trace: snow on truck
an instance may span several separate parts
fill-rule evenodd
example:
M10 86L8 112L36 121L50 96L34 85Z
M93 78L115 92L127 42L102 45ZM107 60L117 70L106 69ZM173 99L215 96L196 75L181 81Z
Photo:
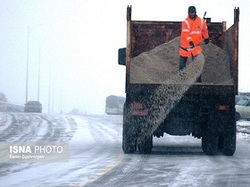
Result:
M140 21L131 19L132 7L128 5L127 10L127 46L118 50L118 64L126 66L126 100L124 104L123 119L123 131L122 146L124 153L131 153L138 152L144 154L151 152L153 145L153 137L163 137L164 133L172 135L189 135L201 139L201 146L206 155L215 155L221 152L225 155L231 156L235 153L236 147L235 95L238 93L238 45L239 23L239 8L234 8L234 24L228 29L226 29L226 22L211 22L211 18L204 18L207 22L211 42L206 45L202 45L204 57L194 62L187 64L184 77L179 75L179 45L181 29L181 22L165 21ZM197 77L201 77L201 82L196 81Z

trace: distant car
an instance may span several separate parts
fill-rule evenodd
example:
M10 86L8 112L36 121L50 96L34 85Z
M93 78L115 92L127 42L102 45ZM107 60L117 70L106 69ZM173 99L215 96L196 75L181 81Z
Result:
M235 107L236 111L235 118L237 122L240 119L245 119L249 120L250 118L250 99L249 97L246 97L242 98L237 102Z
M125 97L121 96L109 95L111 96L106 97L106 103L105 110L106 114L111 115L122 115L123 113L123 106L125 101Z
M243 96L236 95L235 98L235 104L237 104L237 103L242 97Z
M24 111L24 112L37 113L42 113L42 106L40 102L38 101L29 101L25 104Z

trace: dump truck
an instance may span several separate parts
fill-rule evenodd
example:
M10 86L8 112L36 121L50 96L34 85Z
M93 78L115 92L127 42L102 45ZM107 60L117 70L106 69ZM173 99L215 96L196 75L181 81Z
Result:
M197 76L201 77L201 81L182 82L179 76L178 66L179 62L178 55L180 45L178 41L181 33L181 21L158 21L132 20L132 6L127 6L127 42L126 47L118 49L118 65L126 65L126 80L125 85L126 99L123 109L123 118L122 149L125 154L130 153L149 154L153 148L153 137L163 137L165 133L170 135L183 136L190 135L201 140L201 147L205 154L210 155L215 155L219 153L230 156L234 155L236 148L235 97L238 92L238 49L239 27L239 8L234 8L234 24L227 30L225 21L219 22L212 22L210 18L204 18L207 24L210 38L210 44L202 46L204 55L204 66L202 65L201 73ZM168 81L169 79L174 80L174 76L180 81ZM174 53L175 58L171 57ZM172 60L169 61L170 56ZM196 64L192 62L189 64Z

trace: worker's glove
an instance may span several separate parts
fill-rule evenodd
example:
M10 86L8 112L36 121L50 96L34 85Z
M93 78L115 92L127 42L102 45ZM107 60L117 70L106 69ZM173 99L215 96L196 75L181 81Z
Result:
M195 46L192 40L191 42L190 40L189 44L191 48L194 48Z
M205 39L204 41L206 46L209 42L209 39Z

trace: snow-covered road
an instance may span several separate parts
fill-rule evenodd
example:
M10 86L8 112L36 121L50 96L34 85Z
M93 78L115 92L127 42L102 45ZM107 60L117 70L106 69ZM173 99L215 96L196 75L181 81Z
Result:
M47 141L52 142L69 142L69 162L26 162L6 163L0 162L0 186L8 187L15 186L61 186L125 186L179 186L250 186L250 122L246 121L240 121L237 125L238 132L236 153L231 157L221 155L215 156L208 156L203 153L201 147L201 141L188 136L181 137L169 136L167 135L160 139L154 138L154 147L150 155L128 154L124 155L121 148L122 116L95 115L83 116L57 115L13 113L0 113L0 142L16 142L20 141L25 142Z

